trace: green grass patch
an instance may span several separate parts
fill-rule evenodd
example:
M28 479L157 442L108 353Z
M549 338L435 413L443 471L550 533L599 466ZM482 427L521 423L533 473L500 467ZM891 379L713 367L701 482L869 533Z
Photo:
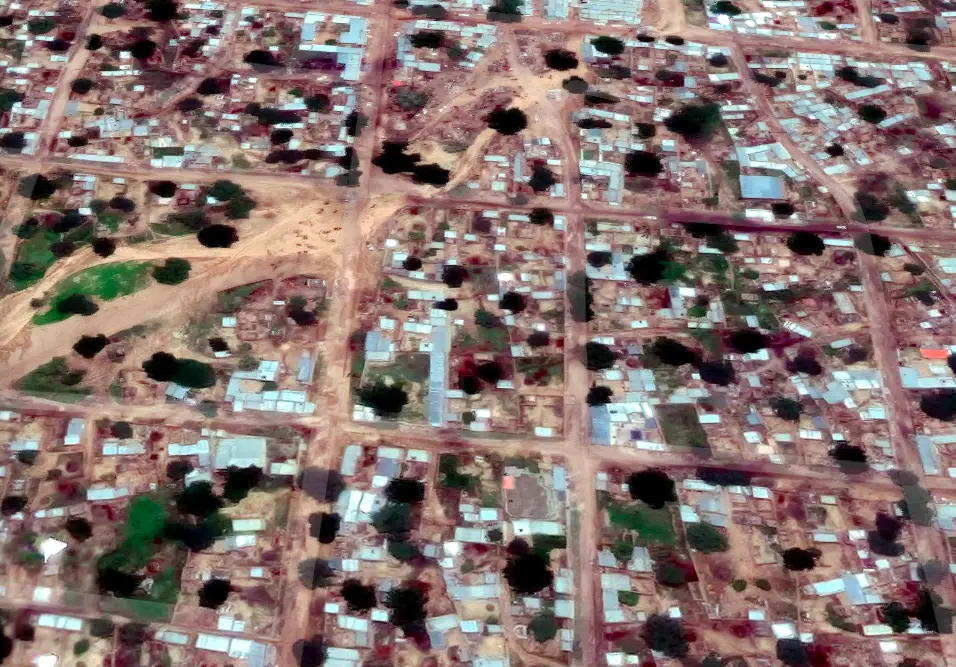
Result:
M650 544L665 545L673 545L676 541L676 535L670 510L668 508L654 509L642 503L621 504L611 500L607 505L608 516L612 525L623 530L636 533L635 545L642 546Z
M81 401L92 392L92 388L80 386L86 371L74 371L69 368L64 357L55 357L48 362L40 366L21 378L12 386L19 391L62 402L73 403Z
M701 425L695 407L688 405L678 404L674 405L661 405L657 407L658 418L663 435L668 445L672 447L682 447L700 451L705 450L709 454L710 448L706 433Z
M76 273L66 278L56 286L56 296L50 301L54 304L60 299L75 294L81 294L107 301L132 294L146 287L150 281L149 272L152 266L151 262L128 261L130 262L114 262L91 267ZM33 323L40 326L68 319L73 314L60 312L54 305L48 311L34 316Z
M34 267L33 275L23 278L13 278L12 282L18 291L39 281L45 274L46 270L56 262L57 258L50 251L50 245L60 240L61 235L48 230L42 230L31 238L21 240L18 244L14 261L20 263L29 264Z
M220 309L222 313L230 314L236 312L244 300L258 289L266 285L269 281L261 281L240 286L220 292L217 296Z

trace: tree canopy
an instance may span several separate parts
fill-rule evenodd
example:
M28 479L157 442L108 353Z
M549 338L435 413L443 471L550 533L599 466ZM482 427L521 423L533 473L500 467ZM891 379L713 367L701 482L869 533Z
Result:
M825 247L823 240L816 234L806 231L797 231L788 237L786 244L789 249L796 254L804 256L820 256L823 254Z
M356 612L360 612L371 609L376 606L376 595L374 586L368 585L363 585L359 579L352 578L346 580L343 584L341 590L342 597L345 599L350 611Z
M711 524L701 521L688 525L686 531L688 543L692 548L703 553L708 554L727 551L729 547L729 542L727 536L719 529Z
M648 646L653 650L672 658L683 658L688 654L690 646L679 620L671 617L659 614L654 614L647 618L642 635Z
M408 402L408 395L401 386L396 384L388 385L380 381L375 384L361 388L357 391L359 404L372 408L376 416L388 418L393 418L398 416Z
M675 483L663 470L656 468L650 468L630 474L627 479L628 489L632 498L640 501L652 508L657 509L663 508L667 502L677 502L677 497Z
M518 595L532 595L552 585L554 576L549 568L549 564L538 552L531 550L527 543L517 538L508 547L509 557L503 573L511 588Z
M488 127L503 135L513 135L523 130L527 127L527 118L523 111L515 107L509 108L498 107L487 116L487 121Z
M584 362L588 370L593 371L598 371L613 368L616 356L612 349L605 344L594 341L589 341L584 347Z
M798 547L794 547L784 550L781 554L785 568L791 571L804 571L814 569L816 565L816 561L820 554L819 550L813 549L803 549Z
M191 265L189 261L181 258L167 258L163 265L154 266L152 273L155 280L160 283L170 285L176 285L181 283L188 279L191 269Z
M544 53L545 64L551 69L559 71L575 70L578 66L578 60L574 52L564 49L550 49Z
M617 38L608 36L600 36L591 40L591 45L598 51L604 54L612 56L620 55L624 51L625 43L621 40Z
M709 102L700 104L692 104L685 106L665 120L665 125L668 130L681 135L689 140L707 141L721 125L720 106L715 103Z
M105 348L108 342L108 338L102 334L98 334L93 336L89 336L85 335L81 336L73 346L73 350L86 359L92 359L101 351Z

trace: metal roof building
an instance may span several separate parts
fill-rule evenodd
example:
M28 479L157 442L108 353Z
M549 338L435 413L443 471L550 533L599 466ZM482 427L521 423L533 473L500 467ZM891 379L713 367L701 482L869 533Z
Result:
M784 199L785 195L783 178L779 176L745 175L739 177L740 190L742 199L772 200Z

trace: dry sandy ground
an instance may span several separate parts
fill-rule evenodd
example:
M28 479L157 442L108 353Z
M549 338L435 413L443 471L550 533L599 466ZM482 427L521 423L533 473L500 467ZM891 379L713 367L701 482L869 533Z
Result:
M54 356L65 354L81 335L111 334L147 320L162 318L168 327L175 327L189 318L196 306L216 291L268 278L277 273L306 273L334 279L347 258L343 248L347 225L356 224L357 213L355 205L321 196L309 198L299 188L282 191L271 188L266 192L252 192L260 204L261 214L239 224L240 241L229 249L209 249L199 244L192 235L119 248L109 259L100 258L87 248L54 265L42 281L33 287L0 299L0 357L4 362L4 371L0 386L7 386L21 376ZM76 271L107 262L134 260L161 261L168 257L182 257L193 263L190 278L179 286L167 286L155 283L135 294L109 302L101 302L99 311L91 317L73 317L63 322L42 327L32 326L30 321L36 310L29 305L30 300L51 293L58 282Z

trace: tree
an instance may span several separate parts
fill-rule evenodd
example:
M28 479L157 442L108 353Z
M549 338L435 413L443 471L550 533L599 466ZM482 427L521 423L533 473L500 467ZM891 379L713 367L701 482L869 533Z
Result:
M21 179L18 186L18 193L22 196L35 201L46 199L53 195L56 191L58 187L56 181L47 178L39 174L34 174Z
M335 502L346 488L346 483L339 471L311 466L303 470L298 481L299 486L307 495L320 502Z
M587 369L591 371L598 371L613 368L616 356L612 349L605 344L594 341L589 341L584 348L584 362Z
M314 95L308 96L303 100L308 110L312 111L321 112L327 111L331 103L329 96L324 94L319 93Z
M921 410L927 415L933 418L943 421L952 421L956 415L956 391L952 390L942 390L922 395L919 405Z
M697 352L670 338L664 337L658 337L650 346L648 352L661 362L670 366L679 367L686 364L697 365L700 361L700 356Z
M792 571L805 571L814 569L816 566L816 559L820 557L820 552L814 548L809 550L795 547L782 551L781 555L786 569Z
M101 36L97 34L93 34L88 36L85 48L90 51L95 51L103 47L103 41Z
M93 336L84 335L73 345L73 350L86 359L93 359L98 353L104 349L108 342L108 338L104 334L100 334Z
M591 284L591 280L584 271L578 271L571 275L568 281L566 294L570 309L570 313L573 321L578 322L587 322L593 319L594 312L591 306L593 299L590 290Z
M423 264L421 259L417 257L413 256L409 256L403 261L402 266L405 270L412 271L417 271L421 269Z
M167 258L163 265L154 266L152 271L153 277L158 283L169 285L176 285L181 283L188 279L191 269L191 265L189 261L181 258Z
M26 26L29 32L35 35L42 35L50 32L56 27L56 23L52 18L46 17L41 17L37 18L34 18L28 21Z
M604 54L612 56L620 55L624 51L625 43L621 40L617 38L608 36L600 36L591 40L591 45L598 51Z
M141 60L145 60L151 57L156 51L156 43L148 39L141 39L129 47L130 54L135 58ZM181 111L187 112L201 108L202 104L197 98L191 97L180 100L177 104L177 108Z
M517 595L532 595L550 586L553 581L553 574L549 568L549 563L538 553L531 550L527 543L517 538L508 547L509 557L503 573L511 588Z
M149 188L150 192L160 198L164 199L173 197L177 190L177 186L175 182L170 181L154 181L149 184Z
M15 131L0 135L0 147L8 152L19 153L26 147L27 143L24 132Z
M727 386L731 384L735 381L736 377L734 369L730 361L726 360L703 362L698 366L697 370L702 380L707 383L719 386Z
M214 224L203 228L197 233L197 239L203 246L211 248L226 248L230 247L240 239L237 230L232 226L221 224Z
M179 512L195 516L201 519L208 517L220 510L225 504L222 498L215 494L211 483L207 481L194 481L176 496L176 506Z
M865 451L861 446L853 445L845 441L840 441L830 451L830 456L837 464L841 471L847 474L858 474L867 471L867 457Z
M360 580L352 578L346 580L343 584L341 590L342 597L346 600L349 610L353 612L362 612L373 608L376 604L376 599L375 588L370 585L363 585Z
M402 537L407 535L413 528L412 506L406 503L396 502L388 502L372 516L372 524L379 533L392 536Z
M445 39L445 33L438 30L421 30L409 36L409 41L413 48L428 48L435 49L440 48L444 45Z
M59 313L76 314L83 316L89 316L95 314L99 309L98 305L88 296L80 293L76 293L60 298L55 302L54 307Z
M450 287L457 288L463 284L464 280L468 278L468 270L461 266L448 264L442 267L442 271L441 278L443 283Z
M536 641L540 643L546 642L552 639L557 635L558 627L557 619L554 613L550 610L545 610L535 615L528 624L527 628Z
M176 373L172 380L177 384L184 387L198 389L206 388L214 386L216 382L216 375L214 369L208 364L192 359L178 359Z
M823 369L820 363L814 358L810 352L800 352L791 360L787 362L786 367L790 372L807 374L805 375L817 376L823 374Z
M542 164L535 163L531 165L532 174L527 184L535 193L545 192L555 184L557 180L553 172Z
M664 168L660 157L651 152L642 150L635 150L628 153L625 159L624 167L628 175L651 177L656 176L662 172Z
M385 604L390 610L390 622L395 626L401 628L407 635L419 636L424 628L424 623L427 613L425 609L428 599L425 591L414 582L410 582L391 589L385 596Z
M408 394L398 385L388 385L380 381L373 385L361 388L357 391L359 404L373 409L375 416L389 418L397 417L408 402Z
M408 112L416 112L426 107L430 96L426 91L415 90L404 85L395 92L395 103L402 109Z
M108 618L97 618L89 620L89 631L90 635L99 638L112 638L114 634L115 628L113 621Z
M804 256L820 256L823 254L825 247L823 240L817 235L811 232L803 231L797 231L788 237L786 244L789 249L796 254Z
M810 657L807 648L800 639L778 639L776 646L776 658L789 667L809 667L810 663Z
M411 504L417 504L423 502L425 498L425 486L423 482L417 480L404 478L393 478L389 482L385 489L385 495L391 501L396 503Z
M193 466L188 460L182 459L176 459L168 463L166 469L166 474L167 478L174 482L182 482L188 474L194 470Z
M479 378L485 382L492 384L497 384L503 377L503 371L500 365L494 361L490 361L479 364L476 371Z
M633 256L626 267L627 271L636 282L647 285L654 284L665 278L671 261L669 254L664 249L660 248L652 252Z
M308 518L310 526L310 535L315 538L322 544L330 544L334 542L341 525L341 519L338 513L323 513L313 513Z
M303 639L297 640L293 645L292 651L299 667L320 667L326 661L327 651L324 638L320 635L313 635L313 638L307 640Z
M311 558L301 562L298 567L298 577L301 584L309 590L313 590L326 587L330 585L334 572L328 562L324 560L316 558Z
M217 95L222 93L224 89L224 84L226 80L222 80L210 77L202 80L196 90L197 94L202 95ZM226 82L225 87L229 86Z
M874 104L863 104L858 109L858 116L865 121L874 124L878 124L887 118L887 113L881 106Z
M92 524L87 520L81 517L71 517L65 523L64 528L71 537L79 542L83 542L92 537Z
M881 235L869 233L863 233L854 240L854 246L864 253L874 256L883 257L890 249L893 243L886 237Z
M909 612L900 602L893 601L880 607L879 612L885 624L890 626L893 632L898 634L905 632L910 628L911 622Z
M513 135L523 130L527 127L527 117L521 110L515 107L506 109L502 107L498 107L489 114L486 119L488 127L503 135Z
M369 122L369 118L360 112L354 111L347 115L343 122L343 125L346 129L348 136L353 137L359 136L364 128L368 126Z
M519 293L512 291L507 291L501 298L499 302L500 309L508 310L516 314L522 312L526 307L525 298Z
M649 468L632 474L627 479L628 489L632 498L640 501L654 509L663 508L667 502L677 502L677 497L675 483L663 470L656 468Z
M723 468L707 467L696 469L696 475L701 481L718 486L750 486L753 479L753 474L745 471Z
M178 5L172 0L149 0L146 2L147 14L148 19L158 22L167 22L177 17L178 13Z
M642 635L648 646L653 650L672 658L683 658L689 653L689 644L686 639L680 621L674 618L658 614L655 614L647 618Z
M776 397L770 400L770 405L777 417L788 421L797 422L800 420L800 416L802 412L802 406L798 400L784 397Z
M611 263L613 259L612 253L607 251L590 251L586 257L588 264L596 268L601 268Z
M117 597L124 598L132 597L139 588L144 578L134 574L129 574L112 567L107 567L97 570L97 583L98 587L102 593L110 593Z
M918 592L916 605L911 614L919 622L925 631L940 634L952 634L954 610L942 606L942 600L939 595L930 589L923 588Z
M156 352L146 361L141 365L149 378L159 382L163 382L171 380L176 374L178 367L178 362L174 355L164 352Z
M116 244L113 240L106 238L98 238L93 240L92 245L93 252L102 257L109 257L115 252Z
M578 66L578 60L574 52L564 49L550 49L544 53L545 64L552 70L565 71L576 69Z
M867 539L870 550L874 553L879 555L891 557L897 557L901 556L905 553L905 549L903 545L896 542L894 538L888 539L877 530L867 532Z
M214 609L218 609L221 605L225 603L229 595L233 590L231 583L227 580L215 578L211 578L204 583L198 594L199 603L200 607Z
M544 225L553 226L554 220L554 215L548 208L533 208L529 214L529 223L537 225Z
M232 200L234 198L244 195L244 189L239 185L229 180L221 179L214 182L212 186L207 190L206 195L215 199L220 202Z
M705 141L711 138L721 124L720 107L714 102L699 104L693 104L685 106L680 110L666 119L665 124L668 130L681 135L690 141Z
M526 341L529 346L533 348L544 347L548 346L550 343L550 337L547 331L533 331L528 337Z
M588 89L588 85L586 81L580 77L576 76L572 76L562 81L562 87L568 92L572 94L585 94Z
M692 548L705 554L728 551L729 543L726 535L716 527L706 522L697 522L689 525L686 530L688 542Z
M239 467L235 466L229 466L226 471L226 480L223 491L223 497L233 503L237 503L244 499L252 489L256 488L261 482L263 477L263 473L262 469L256 466Z
M587 405L592 406L604 405L611 403L611 399L613 392L611 388L604 386L592 386L589 390L586 400Z
M728 340L729 346L736 351L743 354L754 353L767 347L767 338L762 333L755 329L740 329L730 333Z

